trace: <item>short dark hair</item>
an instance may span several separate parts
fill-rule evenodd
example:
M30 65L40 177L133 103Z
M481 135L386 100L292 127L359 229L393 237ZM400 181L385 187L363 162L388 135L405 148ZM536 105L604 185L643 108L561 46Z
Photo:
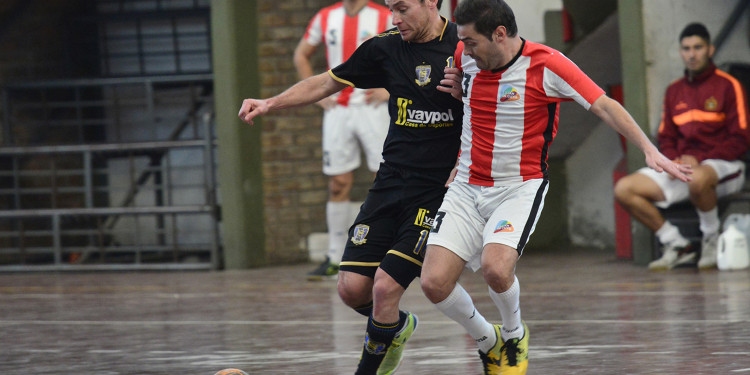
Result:
M710 39L710 35L707 29L703 24L695 22L689 24L684 28L680 34L679 39L680 43L685 37L696 36L703 38L709 45L711 43Z
M506 28L508 35L512 37L516 35L518 30L514 14L512 10L504 0L465 0L460 2L454 13L455 22L461 26L473 23L477 32L492 40L492 34L498 26L503 26Z

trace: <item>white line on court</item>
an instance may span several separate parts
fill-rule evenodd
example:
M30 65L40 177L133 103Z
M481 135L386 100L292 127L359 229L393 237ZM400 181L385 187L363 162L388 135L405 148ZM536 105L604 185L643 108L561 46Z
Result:
M204 321L189 320L181 321L171 321L167 320L161 321L108 321L86 320L0 320L0 325L8 326L17 325L75 325L82 326L86 325L103 326L162 326L166 325L177 326L200 326L277 325L361 325L363 321L328 321L271 320L267 321L246 320ZM711 325L742 324L750 323L748 319L734 320L713 320L707 319L705 320L526 320L527 324L546 325L560 325L595 324L610 325L614 324L621 325L694 325L698 324ZM448 320L430 321L419 321L420 325L436 325L443 326Z

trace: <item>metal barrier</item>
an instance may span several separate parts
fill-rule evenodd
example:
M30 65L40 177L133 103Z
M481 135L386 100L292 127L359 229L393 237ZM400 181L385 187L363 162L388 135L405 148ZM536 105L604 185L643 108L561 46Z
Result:
M216 202L215 147L211 129L212 117L208 112L204 117L203 139L110 144L15 147L0 147L0 159L13 166L0 173L0 180L13 182L0 184L0 200L4 199L5 205L19 208L0 210L0 271L167 269L215 269L219 267L219 246L218 207ZM52 167L36 170L20 166L40 160L51 163ZM38 200L44 201L49 208L25 208ZM35 187L29 180L45 180L44 187ZM56 168L56 159L66 159L66 165Z

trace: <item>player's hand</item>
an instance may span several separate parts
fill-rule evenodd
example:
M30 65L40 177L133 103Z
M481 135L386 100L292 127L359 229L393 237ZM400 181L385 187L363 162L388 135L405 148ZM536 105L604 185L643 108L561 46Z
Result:
M370 89L366 90L365 95L365 100L367 104L376 104L388 101L390 96L388 91L382 88L376 89Z
M685 164L689 165L693 168L694 168L700 165L700 164L695 156L689 155L680 155L682 156L678 157L677 162L681 164Z
M440 85L437 86L437 90L448 93L458 100L462 100L462 90L461 81L462 77L460 72L458 68L452 67L446 67L444 70L444 78L440 81Z
M693 179L688 175L692 174L692 166L688 164L684 164L674 161L672 161L656 150L653 154L646 153L646 164L651 168L659 172L666 172L672 177L685 182L691 181Z
M328 110L334 107L337 103L336 99L332 98L334 97L329 96L318 101L316 104L325 110Z
M268 100L244 99L238 115L238 116L243 122L254 125L253 118L266 113L269 111L269 105L267 101Z

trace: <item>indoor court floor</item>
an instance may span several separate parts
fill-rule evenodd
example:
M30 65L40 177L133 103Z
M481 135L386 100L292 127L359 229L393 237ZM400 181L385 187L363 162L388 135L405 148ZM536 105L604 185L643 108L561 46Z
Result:
M211 375L223 368L239 368L251 374L353 374L359 357L366 320L340 303L334 282L306 282L305 275L314 265L306 264L241 271L203 272L75 273L0 273L0 374L134 374ZM585 374L608 375L645 374L750 374L750 270L726 272L684 269L655 273L600 251L526 253L518 264L522 312L530 330L530 357L528 374ZM399 374L482 374L474 343L457 324L447 319L428 302L415 281L406 294L401 306L419 315L419 327L408 344ZM472 294L481 313L491 321L500 320L479 274L466 272L461 283Z

